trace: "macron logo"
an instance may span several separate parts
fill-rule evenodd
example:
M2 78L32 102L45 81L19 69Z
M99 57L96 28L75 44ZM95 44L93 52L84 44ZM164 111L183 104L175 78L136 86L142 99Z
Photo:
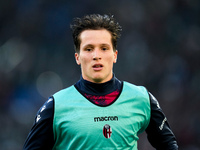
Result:
M94 122L105 121L118 121L118 117L116 116L106 116L104 117L94 117Z

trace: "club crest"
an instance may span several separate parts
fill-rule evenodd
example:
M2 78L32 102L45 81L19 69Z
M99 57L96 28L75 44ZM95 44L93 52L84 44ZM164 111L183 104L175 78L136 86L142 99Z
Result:
M105 126L104 124L103 130L103 134L105 138L110 138L112 133L112 129L111 129L110 125L106 124Z

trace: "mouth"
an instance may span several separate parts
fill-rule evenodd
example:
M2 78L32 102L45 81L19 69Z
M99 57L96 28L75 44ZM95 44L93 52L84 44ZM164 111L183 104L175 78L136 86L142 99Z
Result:
M103 65L101 64L96 64L92 66L94 67L92 68L96 68L103 67Z
M96 64L92 66L93 69L97 71L101 70L103 67L103 65L101 64Z

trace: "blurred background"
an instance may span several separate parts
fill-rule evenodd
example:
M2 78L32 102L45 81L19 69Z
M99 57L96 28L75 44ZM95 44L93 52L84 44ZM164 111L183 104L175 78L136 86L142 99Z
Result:
M86 14L92 13L107 14L113 14L123 29L121 38L118 43L118 48L119 54L117 63L114 67L114 72L118 78L139 85L144 85L158 100L167 117L171 127L177 138L181 150L200 150L200 52L200 0L141 0L98 0L94 1L86 0L7 0L5 1L1 0L0 3L0 149L5 150L20 150L32 126L37 111L47 99L51 95L61 89L69 86L75 83L80 77L80 68L75 64L73 43L71 33L69 26L74 17L81 17ZM146 138L146 134L140 135L139 146L139 150L153 150Z

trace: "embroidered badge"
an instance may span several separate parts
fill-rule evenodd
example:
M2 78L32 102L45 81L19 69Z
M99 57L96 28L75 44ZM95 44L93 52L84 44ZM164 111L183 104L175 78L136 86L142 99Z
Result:
M111 129L110 125L106 124L105 126L104 124L103 130L103 134L105 138L110 138L112 133L112 129Z

